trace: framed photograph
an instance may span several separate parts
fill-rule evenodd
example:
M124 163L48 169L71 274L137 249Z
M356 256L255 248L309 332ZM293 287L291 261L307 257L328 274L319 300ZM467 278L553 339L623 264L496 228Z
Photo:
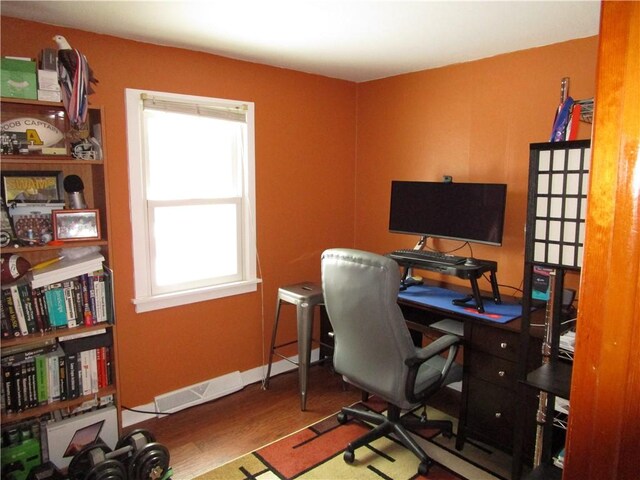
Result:
M81 210L56 210L52 211L52 215L54 240L68 241L96 240L101 238L99 212L97 209L85 209Z
M35 203L58 202L63 201L63 194L61 188L62 180L62 172L58 171L6 171L2 173L2 197L8 205L13 202L30 202Z
M53 239L52 216L52 211L64 208L64 203L32 203L12 202L9 207L9 214L13 226L13 230L20 244L24 246L32 246L45 245Z

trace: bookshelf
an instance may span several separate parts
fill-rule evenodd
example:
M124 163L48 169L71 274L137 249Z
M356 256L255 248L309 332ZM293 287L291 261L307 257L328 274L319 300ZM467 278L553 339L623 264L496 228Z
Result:
M73 146L79 138L69 138L69 123L62 103L6 98L0 98L2 124L13 119L38 119L52 124L65 135L52 149L18 153L2 149L2 177L8 172L12 175L32 175L44 172L54 172L59 178L59 203L66 203L62 180L70 175L78 175L84 184L83 194L88 209L99 210L100 238L65 242L57 245L41 242L26 244L18 240L2 248L0 252L21 255L33 265L58 257L62 249L70 253L84 247L94 247L104 258L105 266L109 264L110 254L108 196L107 181L108 160L104 142L105 116L101 106L88 106L87 138L93 138L94 151L92 159L73 154ZM54 418L61 412L72 412L81 406L80 416L84 407L90 404L104 406L103 401L115 405L117 412L117 429L120 433L121 415L119 406L117 364L117 331L113 306L113 273L105 267L110 287L105 287L104 300L110 305L108 318L102 317L98 323L84 322L81 314L78 318L78 326L57 328L37 328L35 332L8 338L1 337L3 369L10 355L36 351L49 345L60 345L66 336L88 335L80 339L67 339L67 341L83 341L88 338L109 337L108 347L95 348L98 360L104 364L100 385L93 384L90 392L76 390L73 396L70 389L66 398L37 402L16 410L3 399L1 415L3 429L39 418ZM95 318L95 303L90 310ZM108 354L108 363L104 356Z
M566 349L571 346L572 329L578 328L573 322L576 316L574 312L568 313L565 287L565 275L579 275L582 265L591 149L589 140L531 144L530 151L529 189L526 229L522 327L520 336L521 352L518 371L521 396L532 390L538 392L539 404L536 419L538 426L534 459L524 459L521 431L516 431L517 440L514 445L514 466L512 476L514 480L521 478L524 464L533 464L533 469L525 479L530 480L541 478L561 478L563 472L553 461L563 449L566 429L572 369L572 352ZM542 363L531 367L527 365L526 354L532 346L531 337L542 329L543 333ZM532 321L531 308L535 301L544 306L545 315L542 324Z

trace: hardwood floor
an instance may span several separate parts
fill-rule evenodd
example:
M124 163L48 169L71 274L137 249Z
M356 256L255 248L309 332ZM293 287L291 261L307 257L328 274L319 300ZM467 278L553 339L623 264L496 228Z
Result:
M297 377L297 370L272 377L269 390L263 390L259 383L247 386L241 391L205 404L187 409L165 417L146 421L127 428L125 432L138 428L145 428L152 432L158 441L169 449L175 480L188 479L200 474L307 426L338 411L341 407L362 399L360 391L343 383L340 377L327 366L316 365L310 369L308 382L307 411L300 411ZM429 404L446 411L457 412L457 394L445 391L435 396Z

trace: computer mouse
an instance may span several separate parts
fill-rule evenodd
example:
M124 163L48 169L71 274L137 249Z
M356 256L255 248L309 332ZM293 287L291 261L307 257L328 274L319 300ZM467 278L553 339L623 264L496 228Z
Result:
M475 258L469 257L465 260L464 266L479 266L479 263Z

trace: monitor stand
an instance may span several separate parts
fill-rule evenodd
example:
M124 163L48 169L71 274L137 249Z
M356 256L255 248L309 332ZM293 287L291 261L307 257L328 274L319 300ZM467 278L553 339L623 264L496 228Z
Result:
M409 287L415 285L421 285L424 283L421 277L413 277L413 267L408 267L404 269L404 273L401 280L400 287L400 291L404 291ZM421 236L416 244L413 248L413 250L422 251L426 245L429 236L425 236Z

